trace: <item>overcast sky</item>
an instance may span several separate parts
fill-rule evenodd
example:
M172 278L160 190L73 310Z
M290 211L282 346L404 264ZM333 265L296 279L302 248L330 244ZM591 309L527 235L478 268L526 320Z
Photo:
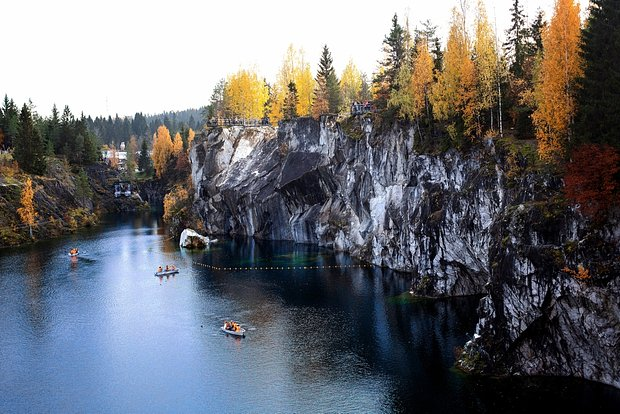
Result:
M61 109L67 104L74 114L125 116L140 112L147 114L201 107L208 103L213 87L219 79L243 67L254 67L269 81L273 81L289 44L303 49L314 73L323 44L327 44L332 53L335 68L339 74L349 59L370 75L376 68L383 39L390 29L392 16L397 12L401 23L407 14L412 28L428 18L439 27L439 34L445 44L451 9L459 0L397 0L363 1L313 0L303 3L266 0L204 1L175 0L167 1L108 0L104 1L70 0L1 0L0 7L3 37L0 62L0 95L8 94L20 106L30 98L41 115L48 116L54 103ZM501 37L509 24L509 10L512 0L485 1L491 23L496 16ZM553 0L522 0L527 14L533 19L538 6L551 15ZM473 19L475 0L468 0L470 4L469 20ZM581 0L582 10L588 0Z

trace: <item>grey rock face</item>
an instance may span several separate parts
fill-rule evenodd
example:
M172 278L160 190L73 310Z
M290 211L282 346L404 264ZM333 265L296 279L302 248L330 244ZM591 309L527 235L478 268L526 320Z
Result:
M620 264L617 237L608 229L593 230L581 227L583 221L570 211L549 212L547 204L529 203L509 210L497 219L492 231L494 241L490 246L491 275L488 287L488 296L483 299L479 311L480 318L474 337L466 346L462 361L478 360L480 364L469 369L506 374L578 376L620 387ZM577 271L579 265L588 270L588 279L579 279L569 271Z
M266 239L278 239L317 244L348 252L374 264L412 273L425 280L424 293L439 295L463 295L480 293L488 277L488 247L492 220L504 206L500 172L492 162L492 148L466 158L454 151L438 156L419 155L413 149L413 130L395 129L357 140L346 137L338 124L327 118L320 123L309 118L282 124L277 131L269 127L218 130L212 131L202 143L193 147L190 155L198 208L209 233L251 236Z
M276 130L270 127L215 129L193 147L190 154L197 207L209 234L226 234L314 243L346 252L377 265L411 273L413 287L420 294L439 295L486 294L479 307L480 319L473 338L467 344L460 362L462 368L498 374L572 375L620 386L620 281L619 227L595 234L588 231L575 213L549 201L560 185L543 177L528 175L508 187L502 160L491 142L481 150L465 155L452 150L439 155L422 155L414 150L414 130L396 127L378 132L369 123L357 124L357 139L346 136L341 125L326 117L319 122L306 118L283 124ZM565 267L574 269L582 262L592 271L593 279L582 282L561 269Z

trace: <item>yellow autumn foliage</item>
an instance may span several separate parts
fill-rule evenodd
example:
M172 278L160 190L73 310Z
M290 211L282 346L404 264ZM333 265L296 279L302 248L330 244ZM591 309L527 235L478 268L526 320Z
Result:
M268 92L264 82L255 71L251 70L241 69L236 73L228 77L224 91L224 101L226 105L227 112L234 117L238 117L244 119L260 119L263 115L264 105L268 98Z
M173 143L169 131L166 126L163 125L158 128L154 138L153 148L151 156L156 174L157 178L162 178L166 172L169 160L172 158L173 152Z
M163 217L164 221L169 222L184 209L188 202L189 197L189 193L187 189L181 186L176 186L173 190L164 196L163 204L164 210Z
M32 185L32 180L28 177L25 184L21 194L21 207L16 210L22 222L29 227L30 237L33 237L32 231L32 227L36 224L35 221L38 214L35 210L34 205L34 191Z
M549 25L543 32L543 37L544 54L542 58L538 83L535 86L535 96L537 107L532 116L538 142L538 152L541 159L548 161L553 161L563 156L570 137L570 129L576 110L576 80L583 75L583 64L579 52L580 32L579 4L573 0L557 0L555 4L554 13Z

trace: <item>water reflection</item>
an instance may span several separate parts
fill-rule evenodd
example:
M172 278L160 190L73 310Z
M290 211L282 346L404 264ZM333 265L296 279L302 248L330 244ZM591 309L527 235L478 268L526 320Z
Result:
M45 330L46 316L46 302L43 290L45 286L43 280L44 276L43 269L44 262L43 253L35 251L25 257L25 261L23 267L27 290L26 289L27 296L26 307L28 315L28 320L32 326L34 332L41 334ZM14 263L13 266L19 266L19 263Z
M408 295L409 280L390 270L343 267L356 263L349 257L312 246L224 239L202 251L180 251L175 240L168 239L157 218L136 216L126 219L114 218L105 231L88 232L34 247L9 251L0 257L0 301L4 312L0 322L0 412L98 412L119 412L510 412L509 403L525 411L544 401L561 407L597 398L597 408L618 406L619 392L584 381L567 384L552 380L538 388L521 380L502 381L470 379L453 370L454 348L463 344L475 326L478 297L440 300L416 299ZM336 266L331 269L212 271L193 262L232 267ZM247 331L245 338L229 337L219 329L223 320L238 320ZM157 265L172 262L182 270L176 275L153 277ZM67 247L77 244L84 253L75 262L66 256ZM231 393L244 395L231 406L223 396Z

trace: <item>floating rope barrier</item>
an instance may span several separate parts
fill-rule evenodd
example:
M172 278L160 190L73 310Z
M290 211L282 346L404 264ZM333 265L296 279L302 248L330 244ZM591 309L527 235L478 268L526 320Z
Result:
M222 267L193 261L193 264L197 266L203 267L215 271L244 271L267 270L308 270L331 269L356 268L371 268L375 266L368 264L337 265L306 266L249 266L245 267L241 266L231 267Z

